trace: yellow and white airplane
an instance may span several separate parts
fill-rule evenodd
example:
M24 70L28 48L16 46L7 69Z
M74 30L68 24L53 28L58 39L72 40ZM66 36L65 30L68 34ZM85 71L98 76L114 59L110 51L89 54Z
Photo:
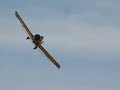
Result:
M49 59L53 64L57 66L58 69L60 69L60 65L49 53L45 50L41 44L43 43L43 36L38 35L40 34L33 35L30 31L29 29L24 22L16 10L15 13L15 14L18 19L24 28L25 30L28 34L29 36L25 39L31 39L35 46L34 50L35 49L38 47Z

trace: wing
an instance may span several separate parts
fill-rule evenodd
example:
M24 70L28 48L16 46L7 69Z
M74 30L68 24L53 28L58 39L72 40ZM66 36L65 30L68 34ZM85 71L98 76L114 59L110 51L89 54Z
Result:
M23 26L26 31L31 38L32 39L33 39L33 35L28 28L20 16L16 10L15 13L15 14L18 19Z
M43 46L39 44L38 46L41 51L46 55L53 64L57 66L58 69L60 69L60 67L59 63L57 63L55 59L42 47Z
M48 57L53 64L55 64L60 70L60 66L50 54L39 44L38 46L41 51ZM18 19L25 29L27 33L28 33L32 40L33 40L33 35L28 28L20 16L17 12L16 10L15 13L15 14Z

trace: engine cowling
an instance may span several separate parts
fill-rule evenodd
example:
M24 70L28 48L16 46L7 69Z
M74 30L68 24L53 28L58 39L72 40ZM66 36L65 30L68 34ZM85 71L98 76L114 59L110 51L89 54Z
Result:
M34 35L36 41L40 40L41 42L43 40L43 36L38 35L40 34L35 34L37 35Z

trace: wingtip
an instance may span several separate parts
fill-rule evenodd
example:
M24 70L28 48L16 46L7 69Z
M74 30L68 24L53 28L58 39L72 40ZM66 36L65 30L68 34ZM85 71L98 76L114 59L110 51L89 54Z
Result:
M15 15L17 12L18 11L15 11Z
M61 66L59 65L57 67L59 70Z

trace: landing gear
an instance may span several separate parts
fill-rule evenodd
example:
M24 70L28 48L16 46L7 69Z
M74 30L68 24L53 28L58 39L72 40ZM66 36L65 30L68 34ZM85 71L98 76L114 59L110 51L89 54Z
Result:
M37 45L40 43L36 42L38 43L35 43L35 47L32 49L37 49ZM33 40L33 42L34 42L34 41Z
M40 45L45 41L43 41L39 43L36 43L34 48L32 49L37 49L37 45L40 44ZM33 42L34 44L34 41Z
M37 46L36 46L32 49L37 49Z
M26 40L27 38L27 40L31 38L27 37Z

